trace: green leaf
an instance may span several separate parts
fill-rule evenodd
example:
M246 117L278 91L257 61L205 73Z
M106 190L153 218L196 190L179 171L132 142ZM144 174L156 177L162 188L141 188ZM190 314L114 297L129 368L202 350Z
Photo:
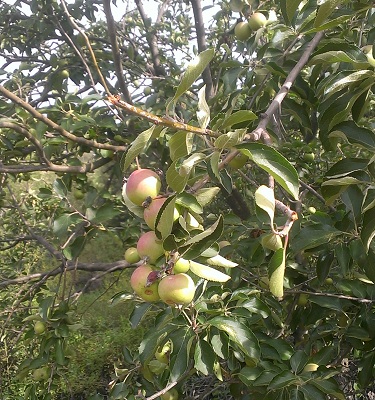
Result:
M324 3L319 6L317 14L314 23L314 27L318 27L323 24L323 23L331 14L342 2L344 0L326 0Z
M176 196L169 196L163 204L159 211L155 221L155 230L156 234L160 233L162 239L166 238L171 232L173 228Z
M183 177L191 175L190 174L192 169L203 160L206 159L206 155L202 153L193 153L193 154L183 161L179 169L179 175Z
M345 400L345 397L339 388L337 383L335 380L331 379L330 380L326 379L321 379L317 378L319 379L313 379L312 378L311 383L322 392L327 394L336 399L343 400Z
M340 231L329 225L318 224L313 226L307 226L300 231L297 235L290 240L290 245L294 252L311 249L319 246L323 244L327 244L337 236L342 234Z
M195 59L190 62L184 74L173 98L167 105L166 110L168 115L170 110L174 108L177 101L185 92L189 90L192 84L198 79L213 57L215 52L214 49L207 49L199 54Z
M246 385L250 387L252 386L253 382L256 379L261 375L264 370L263 368L259 367L250 367L246 366L240 370L239 375L238 375L241 381Z
M272 227L273 223L275 208L275 203L274 190L264 185L261 185L255 192L255 199L256 205L265 211L268 215L270 219L270 224Z
M375 208L371 208L371 209L365 212L363 216L363 223L361 233L361 239L365 247L365 251L368 253L371 242L373 239L375 235Z
M267 172L289 193L296 199L298 199L299 189L298 175L296 170L289 162L289 161L274 149L263 144L257 143L244 143L246 144L237 145L236 147L251 158L258 166Z
M220 187L210 187L206 188L202 188L196 191L194 195L199 204L203 207L204 207L213 201L220 191Z
M337 298L330 296L326 296L310 295L308 300L322 307L342 312L345 307L350 306L350 301L348 300Z
M179 131L174 133L168 142L168 146L170 150L170 156L172 161L178 160L180 158L184 157L190 153L192 149L192 142L193 134L185 131Z
M139 358L142 364L148 363L154 356L160 342L168 335L174 330L176 329L174 325L169 324L163 327L158 327L158 330L148 330L139 346ZM151 305L147 304L149 306Z
M272 380L269 385L269 388L272 390L283 389L281 388L287 387L295 383L298 383L299 379L296 375L289 371L284 371L279 374L275 376Z
M121 213L120 210L113 207L113 204L104 204L103 206L99 207L96 211L95 215L91 222L99 224L100 223L107 222L111 219L117 216Z
M269 277L269 287L271 292L274 296L278 298L282 298L284 293L283 288L285 268L285 252L284 248L280 248L274 253L270 261L268 273Z
M194 213L199 214L201 214L203 211L202 205L201 205L196 197L196 195L189 194L189 193L184 192L180 194L179 194L176 199L176 204L188 209Z
M224 119L223 123L222 121L221 129L224 129L232 127L234 125L244 122L252 121L256 119L257 118L255 114L251 111L247 110L242 110L235 112Z
M215 360L215 354L211 346L204 340L200 338L197 343L195 348L194 359L194 368L199 371L205 375L207 375L213 372L213 368Z
M334 260L334 252L332 251L333 252L323 253L318 256L317 265L316 263L317 277L322 284L327 277L329 273L332 264Z
M302 386L301 385L301 390L302 390L305 396L305 400L327 400L327 397L325 393L318 389L313 385L309 383Z
M229 280L230 276L219 271L206 265L191 260L189 261L190 267L190 271L201 278L205 279L209 281L218 282L225 282Z
M166 179L167 183L172 190L178 193L181 193L185 188L188 181L189 177L188 175L182 176L179 173L177 169L177 165L179 164L178 160L176 160L171 163L166 173Z
M374 381L374 376L373 367L375 364L375 352L371 351L370 353L364 355L364 356L359 362L359 369L358 378L360 386L365 389L366 388Z
M290 359L290 363L292 371L297 374L302 371L305 365L307 364L308 360L308 355L302 350L297 350L292 356Z
M180 336L182 335L182 340L180 340L176 357L173 350L173 361L171 364L171 370L169 378L169 382L177 381L186 371L189 365L190 359L189 355L193 340L195 339L195 335L190 327L186 327L177 331Z
M140 133L137 137L132 143L126 154L122 167L122 170L125 171L127 170L135 158L144 151L153 135L157 125L153 125L148 129Z
M197 117L199 125L202 129L206 129L210 121L210 110L206 101L205 94L206 85L205 85L199 90L198 95L198 106Z
M229 149L238 144L241 142L246 132L246 129L237 129L234 131L223 134L220 135L215 141L215 147L219 149Z
M228 335L230 340L234 342L247 356L255 360L259 360L260 354L260 349L259 344L257 339L251 330L245 325L240 322L233 320L232 318L219 316L212 319L207 322L209 325L214 326L220 330L225 331Z
M131 323L133 329L137 327L142 320L147 314L147 313L152 306L152 304L150 303L144 302L146 303L137 304L132 311L129 319Z
M72 213L65 213L61 215L61 216L54 220L53 225L53 232L59 237L65 237L70 230L70 227L77 224L78 222L82 221L82 217L76 212Z
M375 151L375 135L373 131L369 129L363 127L359 127L354 121L344 121L334 126L332 130L329 135L329 137L338 137L343 138L349 143L358 145L370 150Z
M281 10L286 23L288 24L292 21L301 1L302 0L283 0L279 3L281 3Z

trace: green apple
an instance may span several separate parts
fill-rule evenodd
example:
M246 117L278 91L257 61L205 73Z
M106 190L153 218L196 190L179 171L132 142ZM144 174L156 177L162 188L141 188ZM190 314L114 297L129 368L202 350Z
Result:
M165 277L161 280L159 284L158 291L161 300L170 305L187 305L193 300L195 292L195 286L194 282L191 277L184 273L173 275L169 275Z
M303 160L307 162L311 162L314 161L315 157L314 153L305 153L303 156Z
M47 367L42 367L34 370L32 375L34 380L37 381L45 381L49 378L50 374L50 369Z
M187 272L190 268L190 265L189 260L183 259L185 258L180 257L175 263L173 267L172 272L174 274L183 273Z
M249 160L249 157L244 154L240 152L227 164L232 168L235 169L239 169L243 167Z
M308 302L308 295L304 293L301 293L299 296L297 303L297 305L302 307L306 306L306 305Z
M165 364L169 364L169 357L171 350L171 344L172 343L168 342L164 344L162 348L158 348L156 352L155 353L155 358L160 362Z
M255 31L262 27L264 27L267 23L267 19L265 15L259 12L254 12L250 17L248 21L248 24L251 29L251 30Z
M35 334L40 335L44 333L46 329L46 327L45 323L41 321L37 321L34 325L34 330Z
M252 33L252 31L248 23L246 22L241 22L237 23L234 29L234 33L236 38L241 41L245 41L249 39Z
M140 261L140 258L137 249L134 247L130 247L125 251L124 255L124 259L129 263L132 264L136 263Z
M79 200L84 198L84 194L82 190L78 189L76 189L73 191L73 195L75 199Z

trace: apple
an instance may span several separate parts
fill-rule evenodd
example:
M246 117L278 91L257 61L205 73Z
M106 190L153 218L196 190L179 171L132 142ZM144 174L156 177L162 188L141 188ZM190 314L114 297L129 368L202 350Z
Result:
M41 321L37 321L34 325L34 330L35 334L40 335L44 333L46 329L46 327L45 323Z
M50 369L47 367L40 367L42 368L38 368L33 371L33 379L36 381L44 381L48 379L50 374Z
M148 196L149 197L153 198L158 195L161 187L161 181L158 175L154 171L147 169L138 169L131 174L128 179L126 185L126 194L130 201L139 206L141 206Z
M264 26L267 24L267 19L265 15L259 12L254 12L250 17L248 21L248 24L251 29L251 30L255 31Z
M195 286L194 282L191 277L184 273L173 275L169 275L165 277L161 280L159 284L158 291L161 300L170 305L187 305L193 300L195 292Z
M234 33L236 38L241 41L245 41L249 39L251 35L252 31L248 23L246 22L241 22L237 23L234 29Z
M161 241L157 237L154 231L149 231L141 235L137 243L137 252L141 258L147 257L149 262L153 264L160 257L164 254L164 250Z
M110 159L114 158L114 151L107 149L100 149L100 153L103 158L110 158Z
M279 235L273 234L275 233L271 233L269 234L263 235L261 239L261 243L264 248L270 250L275 251L283 247L282 241Z
M166 342L162 348L158 348L156 352L155 353L155 357L158 361L162 363L167 364L169 363L169 355L171 351L171 346L170 342Z
M149 205L149 206L144 209L144 219L146 223L150 228L154 230L155 226L156 218L162 206L167 199L167 198L163 197L165 198L157 198L153 199ZM174 207L174 212L173 221L175 221L179 218L179 214L178 210Z
M305 153L303 156L303 160L307 162L311 162L314 161L315 157L314 153Z
M308 363L308 365L307 363L303 369L303 372L310 372L317 371L317 370L319 367L319 365L314 363Z
M174 388L171 389L160 396L162 400L178 400L179 395L177 390Z
M69 71L65 69L63 70L61 70L59 74L62 79L66 79L69 78Z
M143 92L145 96L146 96L150 95L152 91L151 87L147 86L143 89Z
M173 267L172 272L175 274L183 273L187 272L190 268L190 265L189 260L183 259L185 258L180 257L175 263Z
M129 263L132 264L136 263L140 261L140 258L137 249L134 247L130 247L125 251L124 255L124 259Z
M240 152L227 164L232 168L235 169L239 169L241 168L248 162L249 158L249 157L244 154Z
M306 305L308 302L308 295L304 293L302 293L301 295L300 293L297 303L297 305L302 307L306 306Z
M82 190L78 189L76 189L73 191L73 195L75 199L79 200L84 198L84 194Z
M151 266L147 264L138 267L134 270L131 276L130 280L130 284L135 293L144 300L150 302L154 302L160 300L160 297L158 293L158 288L159 282L157 281L148 286L146 286L148 275L154 270Z

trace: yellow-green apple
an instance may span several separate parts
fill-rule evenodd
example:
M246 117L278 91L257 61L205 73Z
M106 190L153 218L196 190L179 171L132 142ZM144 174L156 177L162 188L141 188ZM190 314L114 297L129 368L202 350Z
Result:
M170 342L168 342L164 344L163 347L157 349L157 350L155 353L155 357L158 361L162 363L167 364L169 363L169 355L171 351L171 346Z
M240 152L227 164L232 168L235 169L239 169L241 168L248 162L249 158L249 157L244 154Z
M187 272L190 268L190 265L189 260L184 259L184 258L181 257L177 259L177 260L174 264L172 271L174 274L183 273Z
M158 195L161 187L161 181L158 175L154 171L147 169L139 169L130 174L126 184L126 194L130 201L139 206L141 206L145 200L149 197L153 198Z
M159 283L158 292L161 300L170 305L187 305L193 300L195 292L195 286L194 282L191 277L184 273L178 274L165 276Z
M283 247L282 241L279 235L273 234L275 233L271 233L269 234L263 235L261 239L261 243L264 248L270 250L275 251Z
M157 198L153 199L149 205L144 209L144 219L146 223L150 228L154 230L155 226L156 218L162 206L167 199L167 198L163 197L165 198ZM179 218L179 214L178 210L174 207L174 212L173 221L175 221Z
M151 263L155 263L158 258L164 254L164 250L161 241L157 237L154 231L149 231L141 235L137 243L137 249L138 253L141 258L148 257L148 261Z
M146 301L153 302L160 300L158 292L158 285L159 283L158 280L147 286L147 279L150 274L154 271L151 265L146 264L138 267L134 270L131 276L130 281L131 286L135 293L140 297Z
M34 330L35 334L40 335L45 332L46 328L46 327L45 323L41 321L37 321L34 325Z
M161 400L178 400L179 395L177 390L174 388L173 388L161 395Z
M34 380L37 381L44 381L48 379L50 374L50 369L47 367L42 367L34 370L32 375Z
M254 12L250 17L248 21L248 24L251 29L255 31L264 26L267 24L267 19L265 15L259 12Z
M234 33L236 38L241 41L245 41L249 39L252 33L252 31L248 23L246 22L241 22L237 23L234 29Z
M310 372L317 371L317 370L319 367L319 365L314 363L308 363L308 365L307 363L303 369L303 372Z
M125 251L124 255L124 259L129 263L132 264L136 263L140 261L140 257L136 248L134 247L130 247Z

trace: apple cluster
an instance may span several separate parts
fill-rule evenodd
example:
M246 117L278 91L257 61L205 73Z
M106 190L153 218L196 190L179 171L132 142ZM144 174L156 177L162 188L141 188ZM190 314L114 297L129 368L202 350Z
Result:
M263 13L259 12L254 12L246 22L242 21L237 23L234 29L234 33L236 38L241 41L247 41L251 36L253 32L261 28L266 26L268 22L267 17Z
M125 260L131 263L136 263L143 259L144 263L137 267L131 275L130 284L135 293L143 299L150 302L162 301L170 305L188 305L193 299L195 292L195 284L191 277L185 273L190 269L189 261L175 255L171 264L171 268L157 268L156 263L165 253L162 243L158 238L155 232L155 225L158 214L167 198L160 196L161 182L160 178L154 171L147 169L138 169L131 174L124 185L123 192L124 201L129 207L129 201L133 204L128 208L132 209L132 205L143 208L143 219L151 230L144 233L139 237L136 248L128 248L125 253ZM179 211L174 209L174 220L179 219Z

